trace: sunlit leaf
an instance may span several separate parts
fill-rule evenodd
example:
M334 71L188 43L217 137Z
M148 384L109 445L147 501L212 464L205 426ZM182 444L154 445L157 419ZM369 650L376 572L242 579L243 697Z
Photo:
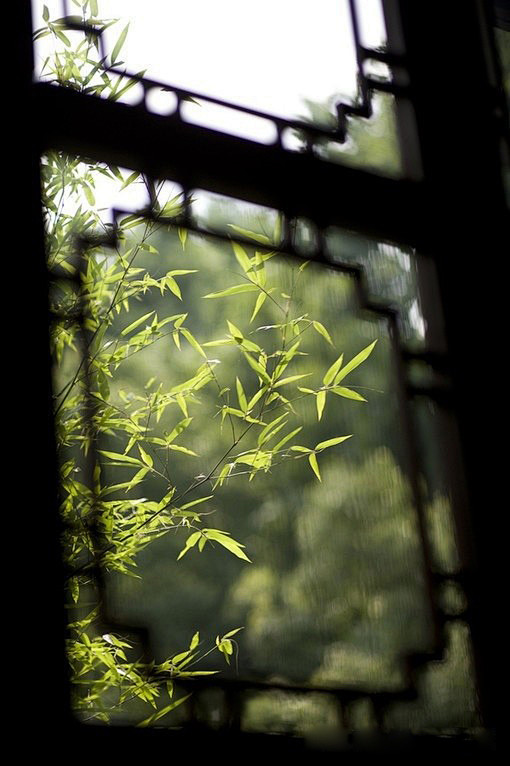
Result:
M111 60L113 64L117 61L118 56L125 42L128 32L129 26L129 22L122 31L112 51Z
M271 243L270 239L266 235L259 233L253 232L233 224L228 224L229 228L233 229L235 231L248 239L251 239L261 244L270 245ZM232 243L235 250L236 243ZM246 272L249 269L245 269ZM236 246L240 247L239 245Z
M191 692L175 701L164 707L149 717L137 724L138 727L146 727L150 726L154 723L162 718L170 712L185 702L191 697Z
M250 324L257 315L265 301L267 297L267 292L261 292L258 296L256 300L252 314L250 320Z
M232 242L232 246L236 259L243 269L244 272L248 272L251 267L251 262L243 247L239 244L235 242Z
M234 295L240 293L253 292L259 289L256 285L252 284L240 284L232 287L215 293L210 293L202 297L205 298L217 298L229 296Z
M180 227L178 229L178 236L183 249L184 251L188 235L188 230L184 228Z
M154 310L149 312L133 322L121 331L121 335L124 336L128 334L139 326L151 316L156 313Z
M377 342L377 339L355 356L339 373L335 375L334 380L335 385L345 378L349 373L357 367L370 356Z
M308 457L310 465L315 474L319 480L320 481L321 481L321 477L320 473L317 459L316 454L312 452Z
M326 400L326 391L319 391L316 396L316 404L318 419L320 421L322 417L323 412Z
M339 387L333 387L329 390L334 393L345 398L351 399L353 400L365 402L367 401L362 395L355 391L345 387L337 386Z
M329 385L333 380L335 376L338 372L341 366L343 359L343 353L337 359L330 367L325 374L323 380L324 385Z
M319 443L315 446L315 450L321 450L339 444L352 437L352 433L351 435L345 435L347 436L336 437L323 441Z
M313 326L316 331L326 339L329 344L333 346L333 342L327 330L324 326L323 324L316 320L313 321Z

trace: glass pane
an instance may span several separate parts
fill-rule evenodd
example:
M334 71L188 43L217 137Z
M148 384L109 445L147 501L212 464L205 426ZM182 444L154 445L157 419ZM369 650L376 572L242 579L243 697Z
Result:
M52 152L43 159L49 264L52 274L53 345L57 437L60 445L65 558L74 574L69 577L70 659L74 669L75 705L82 720L181 724L195 716L219 727L233 715L229 694L237 689L237 714L242 728L303 732L309 706L315 710L310 726L330 730L339 711L325 692L329 689L359 693L359 719L365 727L363 700L373 692L399 693L409 685L404 656L434 649L432 606L427 593L419 503L430 525L437 570L453 578L458 568L450 511L450 490L435 458L439 416L420 410L429 460L417 478L411 467L394 329L384 314L360 309L358 274L348 253L358 253L373 272L369 289L396 303L408 317L420 315L412 253L336 231L330 235L330 268L276 252L284 228L293 227L302 246L314 239L313 226L285 221L278 212L193 191L189 223L223 233L223 238L185 228L183 191L166 180L153 183L127 170L105 168ZM466 626L452 629L449 655L457 659L425 681L424 710L389 718L391 726L442 725L454 694L459 726L473 725L472 675L461 659L470 653ZM456 621L463 612L463 596L453 579L442 589L442 606ZM138 208L152 200L153 219L131 212L129 194ZM423 342L422 324L409 318L401 325ZM112 189L121 186L115 212L102 209ZM189 673L221 673L193 676L195 695L187 700ZM250 684L281 690L253 695ZM119 237L106 243L116 223Z

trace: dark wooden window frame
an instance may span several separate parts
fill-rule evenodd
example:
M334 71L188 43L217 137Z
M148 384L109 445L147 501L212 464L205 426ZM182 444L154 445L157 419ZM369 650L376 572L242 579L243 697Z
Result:
M26 573L33 582L30 603L14 589L15 611L28 636L20 640L20 668L33 650L31 631L35 622L45 627L37 638L38 669L31 672L31 684L44 683L47 704L34 694L36 725L42 737L68 732L82 748L129 752L128 748L173 747L193 740L190 733L120 730L78 726L70 716L64 643L65 627L62 568L59 551L56 476L47 331L47 281L40 202L39 157L47 148L56 148L177 180L186 188L201 188L291 212L324 226L333 225L414 248L434 264L439 286L438 310L443 317L448 353L426 361L447 372L451 381L450 406L455 415L461 440L464 471L457 495L463 498L459 521L465 557L463 584L469 601L468 616L474 644L479 702L486 730L493 733L497 718L496 697L503 654L498 644L498 570L495 544L500 533L502 504L497 491L504 487L504 467L492 430L505 404L506 391L498 392L503 340L497 336L505 300L497 273L507 245L508 212L501 167L508 121L493 33L494 19L492 5L482 0L383 0L388 36L388 51L406 70L408 81L404 100L396 102L406 179L398 180L317 160L312 154L292 153L178 121L172 122L128 106L33 82L30 5L28 0L15 6L13 28L17 43L16 79L8 114L14 127L12 142L16 161L14 195L14 231L22 232L24 259L28 256L27 317L21 324L30 334L30 351L21 346L16 394L30 396L31 410L13 424L13 431L35 433L30 474L39 488L37 501L27 510L31 535L27 544ZM205 753L246 746L247 740L270 757L300 755L297 741L264 736L254 738L234 732L203 736L193 744ZM386 741L386 746L473 753L481 744L432 738L400 742ZM20 262L16 259L12 276L19 275ZM33 388L35 368L40 385ZM22 437L18 449L27 450ZM21 535L15 523L12 534Z

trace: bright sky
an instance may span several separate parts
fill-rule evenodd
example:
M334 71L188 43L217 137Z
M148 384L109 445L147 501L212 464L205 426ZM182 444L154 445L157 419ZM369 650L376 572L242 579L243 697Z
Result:
M129 31L121 56L127 71L135 72L146 69L146 74L153 79L286 117L294 117L306 114L303 98L324 102L334 94L352 97L356 90L356 66L347 0L257 0L251 3L231 0L98 0L100 19L118 18L120 22L105 33L106 50L111 52L122 29L129 23ZM183 117L187 120L263 142L274 140L274 124L236 112L208 105L203 101L200 106L185 103ZM384 26L380 0L358 0L362 41L368 47L379 46L384 39ZM51 20L65 16L64 0L32 0L34 28L42 26L43 6L48 6ZM123 206L137 208L146 202L143 185L134 184L122 193ZM53 51L54 39L46 36L36 46L36 68ZM107 206L115 201L107 184L97 183L98 202ZM80 13L73 0L68 0L68 13ZM73 43L81 33L68 33Z
M356 70L347 0L258 0L250 3L233 0L98 0L101 18L119 18L122 22L105 33L108 49L112 49L120 30L130 21L129 34L121 55L128 70L136 72L145 68L150 77L282 116L293 117L303 113L303 98L324 101L333 94L352 95L356 87ZM364 44L379 45L384 37L380 0L358 0ZM63 16L62 0L33 0L35 27L40 26L43 4L47 5L53 18ZM70 13L77 13L77 8L68 0Z

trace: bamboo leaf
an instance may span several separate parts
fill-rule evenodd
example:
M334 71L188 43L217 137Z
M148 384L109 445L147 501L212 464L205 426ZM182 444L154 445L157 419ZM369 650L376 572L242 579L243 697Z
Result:
M309 373L305 374L300 374L287 377L280 380L274 384L274 389L284 385L294 382L303 378L311 375L313 373Z
M250 320L250 324L257 315L265 301L267 297L267 292L261 292L258 296L256 300L252 314Z
M166 438L167 445L175 440L192 422L193 418L189 417L185 417L185 418L178 422L174 428Z
M343 359L343 354L341 354L333 364L329 368L324 375L323 380L324 385L328 385L332 382L334 378L341 366Z
M234 540L226 533L220 530L210 529L204 529L203 531L207 538L217 542L237 557L250 563L252 562L247 556L242 549L244 546Z
M349 373L360 365L369 357L373 350L378 340L375 340L368 346L361 351L335 376L334 381L335 385L345 378Z
M276 452L280 450L284 445L285 444L292 439L295 435L301 431L303 427L302 426L297 428L288 434L279 442L275 445L274 450Z
M189 455L193 456L197 456L199 455L195 452L187 448L180 445L171 444L167 444L167 448L171 450L180 452Z
M325 338L328 343L333 346L334 345L332 340L327 330L324 326L323 324L318 321L314 320L313 322L313 326L316 331Z
M315 446L315 450L322 450L335 445L339 444L352 437L352 433L351 435L345 435L347 436L336 437L323 441L319 443Z
M207 358L206 355L201 346L191 333L190 331L181 326L180 331L188 341L193 348L205 358Z
M113 49L111 59L113 65L117 62L117 58L125 42L128 32L129 26L129 22L121 33Z
M259 289L257 285L251 284L240 284L242 285L237 285L222 291L205 295L204 298L217 298L229 296L241 293L252 292L256 291Z
M140 466L142 464L140 460L123 454L115 453L103 450L99 450L100 453L109 458L116 461L128 463Z
M317 459L316 454L312 452L308 457L310 465L315 474L319 480L320 481L321 481L321 477Z
M185 702L191 697L191 692L183 697L179 698L163 708L144 720L137 724L137 727L146 727L150 726L154 723Z
M178 284L175 279L171 275L167 275L164 280L166 284L172 293L176 295L182 301L182 296L180 288Z
M244 272L248 272L251 267L251 262L244 249L241 245L235 242L232 242L232 245L236 259L243 269Z
M236 376L236 387L240 409L244 412L246 412L248 408L246 396L240 379Z
M143 448L139 443L138 445L138 449L140 453L142 459L145 464L151 468L153 467L153 459Z
M266 235L254 232L248 230L233 224L228 224L229 227L243 236L249 239L251 239L261 244L267 245L271 245L271 240ZM232 243L234 247L236 243Z
M200 531L196 531L189 536L186 541L185 546L178 555L177 560L180 560L191 548L195 546L202 534Z
M178 235L183 251L185 247L188 235L188 230L184 228L180 227L178 229Z
M322 391L317 392L316 399L316 406L317 410L318 420L319 422L321 420L326 400L326 391Z
M140 177L140 172L138 171L134 171L129 175L123 183L119 190L120 191L124 190L124 189Z
M121 336L124 336L128 334L139 326L151 316L156 313L154 310L149 312L133 322L121 331Z
M362 395L357 392L345 387L337 386L339 387L335 387L328 389L332 392L338 395L349 399L358 401L367 402L367 401Z

